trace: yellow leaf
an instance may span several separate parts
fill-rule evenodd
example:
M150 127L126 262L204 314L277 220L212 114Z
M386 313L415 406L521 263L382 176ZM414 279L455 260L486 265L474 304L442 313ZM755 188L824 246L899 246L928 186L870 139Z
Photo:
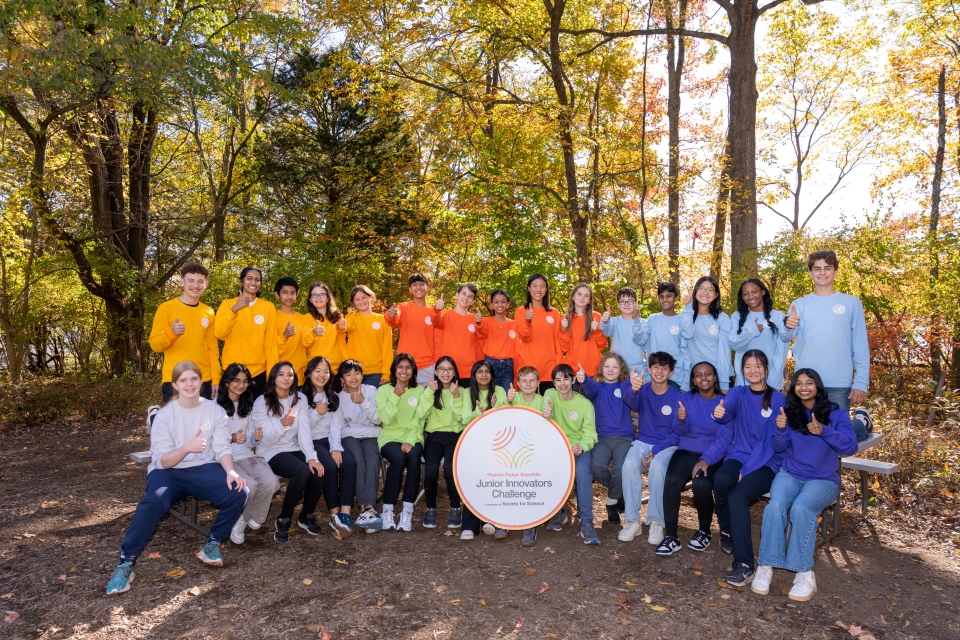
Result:
M630 581L627 581L625 582L626 586L634 587L638 586L638 584Z
M158 559L162 558L162 556L160 552L153 552L148 555L149 560L150 559Z
M725 599L724 600L730 599L731 596L728 594L723 594L722 596L721 594L721 599Z
M655 611L662 612L667 612L667 608L660 606L651 605L650 608Z
M381 599L377 601L377 605L379 606L383 606L387 601L386 599Z
M445 585L440 585L435 588L435 592L441 593L447 590L447 586Z
M449 601L450 604L455 606L460 604L462 600L458 599L454 599Z
M304 579L303 582L303 584L308 586L312 584L312 580L310 579Z
M487 604L485 600L481 600L480 602L482 606L487 606Z
M186 570L180 569L182 568L177 568L166 572L166 575L170 577L180 577L186 574Z
M76 571L77 567L75 564L74 566L70 568L68 572L71 573L77 572Z
M338 564L344 565L348 565L349 563L350 562L343 560L337 559L334 561Z

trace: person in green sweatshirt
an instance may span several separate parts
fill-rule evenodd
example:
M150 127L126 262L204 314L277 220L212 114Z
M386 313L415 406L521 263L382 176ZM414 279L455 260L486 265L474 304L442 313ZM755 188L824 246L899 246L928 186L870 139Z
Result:
M459 384L460 378L455 361L449 356L440 356L435 365L434 379L421 392L417 413L418 418L427 420L424 427L424 490L427 510L422 524L426 528L435 528L437 524L437 494L442 460L444 477L450 501L450 511L447 527L451 529L462 528L461 498L455 484L453 474L453 455L463 427L463 398Z

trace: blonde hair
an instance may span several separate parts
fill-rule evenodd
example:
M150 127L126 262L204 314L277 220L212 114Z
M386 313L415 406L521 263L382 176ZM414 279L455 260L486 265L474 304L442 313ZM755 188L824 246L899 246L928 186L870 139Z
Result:
M617 381L618 383L622 383L628 378L629 374L628 367L624 359L617 352L609 352L603 355L598 365L597 372L593 377L597 382L605 382L605 379L602 373L603 366L606 360L611 359L616 360L620 368L620 372Z
M203 375L198 365L191 361L183 361L176 364L172 370L171 379L171 384L176 384L181 376L188 371L195 372L202 382ZM175 392L168 403L176 400L179 396L179 392L175 388Z

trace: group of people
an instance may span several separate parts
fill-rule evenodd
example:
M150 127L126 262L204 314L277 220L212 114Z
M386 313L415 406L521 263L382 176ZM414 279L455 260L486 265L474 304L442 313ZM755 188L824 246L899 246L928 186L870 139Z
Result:
M246 530L264 526L280 477L289 480L274 526L274 540L284 544L294 523L312 536L324 532L315 509L324 496L330 528L342 539L357 531L410 530L423 467L424 528L436 528L439 478L443 472L450 505L446 526L468 541L483 531L500 540L509 536L463 507L450 466L460 433L475 418L496 407L518 405L533 408L562 427L574 453L577 507L584 544L599 544L592 507L594 480L607 488L607 521L622 524L618 539L628 543L641 533L642 474L647 474L647 538L659 557L679 553L678 521L681 494L690 481L699 524L687 548L700 552L711 546L713 514L719 522L719 547L733 562L725 582L767 594L775 567L796 573L791 599L809 600L817 589L812 569L818 516L839 494L839 456L851 455L873 427L869 413L859 407L851 420L850 406L866 400L870 358L861 300L833 289L840 262L833 251L816 251L807 259L814 292L791 303L788 314L775 310L767 286L753 278L741 283L732 317L723 312L717 280L700 277L678 313L679 290L670 282L657 287L661 311L642 319L634 289L620 288L616 297L619 315L595 310L591 285L577 284L564 313L551 306L548 279L539 273L528 278L525 301L509 318L510 296L499 288L490 294L491 317L472 310L479 291L473 283L460 285L450 310L441 296L428 304L429 282L421 273L409 277L411 300L374 312L375 292L359 284L350 293L351 313L342 312L325 283L310 283L303 314L295 310L300 285L286 276L274 284L279 308L261 298L262 271L249 266L240 273L238 297L223 301L217 312L200 302L208 276L201 264L186 264L181 273L182 295L158 306L149 340L153 349L164 354L162 393L166 403L153 420L146 492L126 535L107 593L129 590L135 563L164 513L189 494L221 506L199 558L221 567L223 541L243 544ZM757 561L751 534L750 502L769 492ZM545 525L558 532L572 516L564 506ZM795 372L784 390L784 369L791 342ZM376 512L382 460L386 462L381 511ZM521 545L536 545L537 528L522 532ZM393 328L400 329L396 354L393 349Z

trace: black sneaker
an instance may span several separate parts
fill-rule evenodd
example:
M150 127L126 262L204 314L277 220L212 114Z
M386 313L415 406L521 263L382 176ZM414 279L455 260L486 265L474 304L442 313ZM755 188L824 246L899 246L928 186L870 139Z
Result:
M733 556L733 550L732 539L730 535L725 533L721 532L720 537L720 549L724 555Z
M655 551L655 554L659 556L669 556L681 550L682 547L678 538L673 536L665 536L663 540Z
M733 570L723 578L723 581L730 585L740 587L744 586L752 581L755 573L753 569L744 564L740 564L732 569Z
M274 537L275 541L282 543L288 543L289 537L290 519L283 519L278 517L275 523L275 530Z
M461 528L462 524L462 508L451 508L448 519L447 528L452 529Z
M324 531L320 525L315 521L315 514L305 515L301 514L297 523L299 527L307 531L311 535L319 535L324 533Z
M854 415L854 419L858 419L863 423L868 435L874 432L874 423L868 411L863 408L856 408Z
M606 505L607 515L607 521L613 524L617 525L621 524L620 512L616 503L612 505Z
M562 526L570 521L567 516L565 507L562 507L549 521L546 527L548 531L559 532L562 530Z
M698 530L691 541L687 545L689 549L700 552L705 551L710 545L712 538L711 534L702 530Z

